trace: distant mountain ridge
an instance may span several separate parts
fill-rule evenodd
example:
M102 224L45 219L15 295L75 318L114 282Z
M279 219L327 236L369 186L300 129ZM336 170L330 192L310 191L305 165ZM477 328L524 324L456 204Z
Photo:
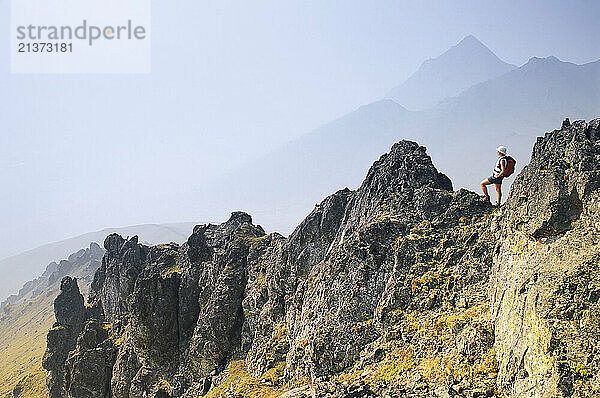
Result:
M517 67L505 62L499 58L486 46L473 36L469 35L437 58L426 60L414 74L409 77L406 81L389 91L386 97L395 101L411 110L419 110L432 108L442 99L455 96L474 85L495 78Z
M553 56L543 58L533 57L524 65L496 78L472 86L455 97L447 98L437 106L441 110L464 113L475 110L487 118L492 117L498 119L505 116L507 112L511 112L511 117L516 116L533 118L537 117L536 113L557 111L559 112L574 111L580 114L597 111L597 106L600 102L600 60L580 65L569 62L564 62Z
M458 186L476 189L480 180L486 177L491 170L489 163L493 162L494 148L501 144L506 145L511 153L523 164L530 154L530 148L535 139L536 131L550 130L553 125L558 125L567 115L574 119L590 119L600 108L600 60L581 65L561 61L555 57L539 58L533 57L524 65L494 79L472 86L458 96L444 100L435 108L421 115L422 125L414 138L421 140L438 160L438 166L451 176Z
M540 58L533 57L525 64L494 78L472 85L465 90L441 101L433 108L419 111L410 111L394 100L388 98L365 105L350 113L322 126L222 179L204 187L203 196L220 198L204 206L209 214L223 213L236 208L254 213L256 221L287 234L317 200L331 190L357 187L373 159L386 150L392 143L401 139L415 140L427 146L439 169L451 177L456 186L478 190L480 181L490 175L495 159L495 147L505 144L518 162L518 169L524 165L536 136L543 131L560 124L566 116L576 119L589 119L594 117L600 107L600 61L581 65L560 61L556 57Z
M87 233L79 236L57 242L50 243L14 256L0 260L0 271L4 277L0 280L0 301L4 301L10 294L16 294L24 283L37 277L41 274L49 263L63 259L84 247L89 247L91 242L102 243L107 235L117 231L128 236L139 235L142 242L156 243L183 242L191 232L196 223L188 222L187 223L151 224L114 228L109 228L94 232Z

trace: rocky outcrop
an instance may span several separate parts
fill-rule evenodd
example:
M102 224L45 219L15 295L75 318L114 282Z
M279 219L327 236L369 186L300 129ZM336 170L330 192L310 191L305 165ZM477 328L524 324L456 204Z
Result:
M536 142L530 163L515 180L501 218L502 227L498 234L499 243L495 257L494 276L491 287L496 340L496 350L500 364L499 383L502 390L515 397L590 397L600 395L600 303L599 243L600 233L600 118L587 124L582 121L564 123L561 129L548 133Z
M51 342L59 333L50 331L48 351L49 386L53 397L127 397L276 396L290 389L286 396L353 397L373 396L440 397L478 397L498 395L530 396L584 396L598 385L596 373L597 287L596 255L598 210L598 120L590 123L575 122L538 140L530 164L517 178L507 204L498 211L466 189L453 192L450 180L435 169L423 146L403 140L373 164L360 188L340 190L319 203L289 237L267 233L246 214L237 211L222 225L198 225L186 243L149 247L114 234L106 238L104 260L95 275L83 316L68 322L57 312L57 327L77 323L75 338L64 336L64 347ZM74 297L65 285L64 297ZM80 309L76 300L65 300Z
M48 334L47 341L47 350L42 363L44 368L48 370L48 375L47 382L51 396L63 396L65 392L65 383L68 372L66 368L66 362L70 352L75 349L78 336L82 329L85 315L84 299L80 292L77 284L77 280L67 276L61 282L60 293L54 302L54 309L56 322Z

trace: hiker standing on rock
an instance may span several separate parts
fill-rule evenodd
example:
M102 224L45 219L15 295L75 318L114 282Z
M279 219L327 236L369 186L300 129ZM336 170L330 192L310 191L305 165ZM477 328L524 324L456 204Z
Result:
M492 176L482 181L481 186L485 200L490 201L490 199L487 188L487 185L494 184L497 192L497 205L501 205L501 198L502 194L501 185L504 178L513 174L515 168L516 162L513 158L507 155L507 149L504 145L497 148L498 160L494 169Z

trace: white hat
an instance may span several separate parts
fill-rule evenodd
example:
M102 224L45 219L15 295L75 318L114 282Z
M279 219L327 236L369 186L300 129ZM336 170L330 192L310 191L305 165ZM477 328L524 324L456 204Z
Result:
M503 154L504 155L506 155L507 151L507 148L504 146L500 146L497 148L497 152L499 152Z

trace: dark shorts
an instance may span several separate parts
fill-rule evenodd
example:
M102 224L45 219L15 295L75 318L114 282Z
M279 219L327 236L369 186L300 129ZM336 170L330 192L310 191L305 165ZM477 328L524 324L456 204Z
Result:
M491 176L489 178L488 176L488 181L493 184L502 184L502 180L504 179L504 176L497 177Z

